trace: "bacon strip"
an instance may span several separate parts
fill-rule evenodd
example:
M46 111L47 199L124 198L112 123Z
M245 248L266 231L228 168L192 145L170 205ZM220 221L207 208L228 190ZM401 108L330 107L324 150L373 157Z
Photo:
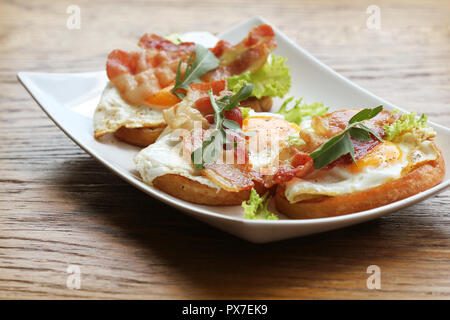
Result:
M224 40L221 40L217 42L216 46L210 49L214 54L216 57L220 58L225 51L232 47L232 44Z
M248 190L254 187L254 183L251 175L247 174L238 166L230 164L211 163L206 165L206 169L202 170L202 174L209 178L212 181L222 188L227 191L236 192L243 190Z
M122 74L127 73L134 75L138 72L138 62L140 58L142 58L141 54L137 53L130 53L120 50L113 50L108 56L107 61L106 72L107 70L107 75L110 80ZM142 62L140 65L142 66ZM145 62L145 55L144 60Z
M215 163L206 165L207 168L202 171L205 176L225 190L234 192L251 189L257 182L268 188L281 183L286 182L295 177L303 177L313 170L313 162L310 157L304 164L294 167L290 165L281 165L273 175L263 175L259 172L254 170L249 170L243 166L228 164L221 164Z
M201 78L204 81L213 81L223 79L233 75L241 74L247 71L254 72L262 67L266 62L269 55L276 47L275 34L272 28L269 25L264 24L253 27L247 37L234 46L231 46L225 42L220 42L212 50L220 60L219 67L216 69L209 72Z
M154 100L153 97L164 89L169 88L174 82L179 61L186 62L189 56L195 48L195 42L184 42L177 45L155 34L146 34L140 38L138 45L145 50L141 52L128 52L120 50L113 50L108 57L106 67L108 78L116 87L124 100L133 105L144 105L157 110L164 109L178 102L177 98L170 94L169 89ZM219 41L215 47L210 49L220 60L219 67L203 76L202 81L211 82L219 80L224 80L229 76L249 71L254 72L264 65L270 52L276 47L275 36L271 27L267 25L261 25L253 28L245 39L233 47L225 41ZM181 69L183 75L186 65L183 63Z
M176 45L154 34L146 34L139 40L139 46L147 50L138 52L128 52L120 50L114 50L109 54L106 65L106 69L109 80L115 85L124 100L133 105L146 105L153 109L164 109L171 106L180 100L168 91L170 90L162 91L166 88L173 84L180 59L186 61L190 53L194 50L195 43L183 43ZM158 97L154 96L159 93Z
M195 42L183 42L179 44L174 44L174 43L159 36L154 34L147 34L149 33L143 35L137 45L145 49L154 49L159 51L180 52L178 51L188 52L192 52L195 47Z

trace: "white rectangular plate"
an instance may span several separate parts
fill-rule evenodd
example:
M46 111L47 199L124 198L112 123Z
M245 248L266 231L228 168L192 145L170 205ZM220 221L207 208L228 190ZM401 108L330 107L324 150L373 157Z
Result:
M274 221L244 220L241 206L219 207L197 205L180 200L143 183L134 167L133 157L140 149L118 141L113 136L101 141L94 139L92 117L101 94L107 82L105 71L100 72L67 74L20 72L17 76L40 106L62 131L88 153L125 180L146 193L207 223L244 239L258 243L262 243L317 233L352 225L374 219L422 200L441 191L450 184L448 165L445 180L440 184L426 191L406 199L378 208L362 212L337 217L305 220L289 220L281 216L282 220ZM304 97L307 102L320 101L334 109L340 109L346 107L363 107L383 105L388 110L394 110L393 105L357 86L316 59L289 39L274 27L278 44L275 54L288 58L288 64L291 69L293 83L290 94L299 97ZM254 17L222 34L218 37L234 43L245 37L252 26L268 22L261 18ZM439 135L437 141L443 152L446 160L450 159L450 129L431 123ZM209 33L191 33L183 36L184 40L195 40L207 46L212 46L217 39Z

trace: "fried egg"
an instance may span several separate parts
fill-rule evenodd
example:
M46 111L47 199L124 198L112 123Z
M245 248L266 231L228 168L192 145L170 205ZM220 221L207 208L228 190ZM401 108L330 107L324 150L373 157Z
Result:
M99 137L109 133L113 133L123 126L129 128L140 128L145 127L154 128L164 126L165 124L162 111L154 110L146 106L133 106L124 101L119 92L113 84L109 82L103 92L99 103L94 114L94 133L96 137Z
M411 133L406 133L399 139L394 142L388 141L379 144L363 157L356 162L356 164L337 165L330 169L315 170L315 171L303 178L295 178L286 183L285 196L291 203L311 199L322 196L339 196L369 189L383 184L395 179L400 178L417 167L429 161L435 160L438 156L438 152L432 142L427 140L421 141Z
M274 173L278 164L278 160L280 152L284 146L288 143L287 140L290 137L299 137L300 127L293 123L287 121L281 116L269 113L250 113L250 116L243 121L243 131L249 132L253 131L257 134L249 137L248 142L249 162L254 170L259 170L261 173L268 174Z
M190 154L183 154L183 147L182 138L178 131L166 128L158 138L156 142L139 152L134 159L137 169L146 183L151 185L155 178L167 174L177 174L219 190L221 188L192 167ZM243 130L248 131L255 131L256 134L248 139L257 143L249 143L249 162L253 168L259 168L273 164L279 154L274 151L279 149L276 145L273 149L270 143L275 143L279 144L278 140L267 139L267 130L262 130L268 126L264 124L270 122L271 129L279 127L279 135L284 138L290 134L298 133L298 127L271 113L259 113L256 117L254 112L250 112L251 116L245 119L243 126Z

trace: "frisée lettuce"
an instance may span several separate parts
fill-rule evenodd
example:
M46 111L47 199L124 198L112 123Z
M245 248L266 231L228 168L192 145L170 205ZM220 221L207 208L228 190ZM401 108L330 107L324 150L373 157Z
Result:
M269 193L268 192L261 198L258 193L252 188L250 196L248 201L241 202L244 209L244 217L247 219L257 219L274 220L278 220L278 217L273 213L268 210L269 199L268 197Z
M295 105L287 110L287 107L290 102L293 101L294 97L289 97L291 98L286 99L280 108L276 113L280 114L284 116L285 120L298 124L302 121L304 117L311 116L309 117L316 116L320 116L325 115L328 111L328 107L325 107L324 104L316 102L311 104L304 103L302 98L295 100Z
M413 132L417 135L424 139L436 136L434 130L428 126L427 121L427 117L423 113L419 118L414 111L409 113L402 114L400 118L395 121L390 125L386 125L382 128L384 128L387 140L392 140L403 134L407 132ZM395 113L399 111L393 111Z

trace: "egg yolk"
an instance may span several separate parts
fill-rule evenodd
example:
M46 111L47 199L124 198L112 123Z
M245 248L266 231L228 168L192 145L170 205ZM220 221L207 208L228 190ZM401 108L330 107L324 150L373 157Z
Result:
M250 131L255 131L257 135L249 136L249 142L250 146L259 146L259 148L271 148L273 141L281 145L286 137L300 131L300 127L294 123L289 122L281 118L266 116L252 116L243 120L243 130L247 132Z
M251 116L244 119L243 124L244 131L248 131L256 129L265 129L267 130L276 129L280 130L280 135L286 134L293 129L299 131L300 131L300 127L297 124L289 122L283 119L278 117L264 116Z
M353 162L349 167L349 170L354 173L362 171L362 169L369 166L374 167L378 167L382 165L386 165L389 163L395 162L401 158L401 151L398 146L391 142L386 141L378 145L362 158L356 161L356 166Z

